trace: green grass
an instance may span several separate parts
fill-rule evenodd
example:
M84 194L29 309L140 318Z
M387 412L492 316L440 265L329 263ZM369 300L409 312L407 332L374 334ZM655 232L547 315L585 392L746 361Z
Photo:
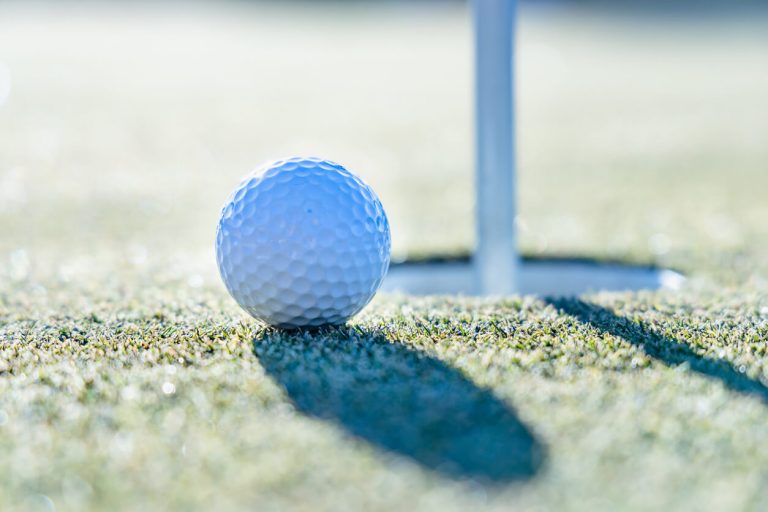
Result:
M71 293L92 294L77 285L20 303L11 289L3 293L0 397L1 493L5 510L23 510L39 493L54 500L59 510L148 509L273 508L317 509L360 508L504 509L512 505L577 510L585 508L760 508L766 504L764 464L768 457L763 435L768 418L766 350L768 303L764 298L683 294L603 295L548 303L531 297L501 301L382 297L348 328L308 334L282 334L245 319L218 288L191 293L185 283L166 282L161 289L116 286L101 290L88 304L72 305Z
M0 115L0 510L564 510L761 510L768 507L768 259L767 203L768 75L763 64L768 45L759 21L632 22L577 12L522 12L519 75L521 245L527 254L606 258L674 266L690 274L688 285L678 292L605 293L573 298L510 297L502 300L381 295L347 327L309 333L284 333L266 328L240 311L220 284L211 253L219 205L242 174L259 161L284 153L319 152L349 164L377 188L391 216L396 256L467 251L472 246L470 37L466 12L457 6L321 8L234 4L186 11L45 6L0 5L0 60L12 74L12 92Z

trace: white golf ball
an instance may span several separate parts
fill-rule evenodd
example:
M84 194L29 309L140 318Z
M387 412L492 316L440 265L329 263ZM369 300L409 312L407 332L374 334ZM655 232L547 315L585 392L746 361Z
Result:
M241 307L253 316L271 325L286 328L311 327L342 324L359 311L372 299L387 272L390 260L390 232L387 218L379 199L366 183L337 163L322 159L294 157L266 164L244 180L231 195L221 213L216 236L216 252L219 271L228 290Z

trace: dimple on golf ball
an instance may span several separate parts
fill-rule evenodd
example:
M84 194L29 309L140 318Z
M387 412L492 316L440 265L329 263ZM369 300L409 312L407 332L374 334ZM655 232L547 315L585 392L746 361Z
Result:
M312 327L342 324L362 309L373 297L387 272L390 260L390 228L382 204L371 188L359 178L339 164L324 159L295 157L266 164L242 181L229 198L221 213L216 236L216 254L219 271L230 294L245 311L270 325L286 328Z

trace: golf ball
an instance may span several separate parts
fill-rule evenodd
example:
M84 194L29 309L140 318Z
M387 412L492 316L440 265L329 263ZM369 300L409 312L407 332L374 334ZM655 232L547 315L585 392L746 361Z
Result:
M286 328L311 327L342 324L362 309L373 297L387 272L390 260L390 233L388 221L380 201L371 188L358 177L337 163L317 158L293 157L266 164L244 179L231 195L221 212L216 239L216 254L219 271L228 290L241 307L253 316L271 325Z

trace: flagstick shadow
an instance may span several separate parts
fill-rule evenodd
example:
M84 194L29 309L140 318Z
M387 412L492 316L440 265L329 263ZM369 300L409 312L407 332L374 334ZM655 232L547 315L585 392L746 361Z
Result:
M768 388L759 381L739 372L727 361L715 359L697 354L688 344L667 336L660 335L641 323L632 321L616 314L607 308L575 298L549 298L544 301L583 323L592 326L600 331L620 338L640 348L648 355L670 366L687 364L690 370L706 377L719 381L730 390L743 394L757 397L768 405Z
M283 387L296 408L304 414L336 424L352 435L382 450L403 456L428 469L449 477L499 484L530 479L540 470L545 457L545 450L534 434L517 416L513 410L488 390L478 387L458 371L426 353L378 334L357 329L343 328L314 332L266 332L254 340L254 352L268 374Z

